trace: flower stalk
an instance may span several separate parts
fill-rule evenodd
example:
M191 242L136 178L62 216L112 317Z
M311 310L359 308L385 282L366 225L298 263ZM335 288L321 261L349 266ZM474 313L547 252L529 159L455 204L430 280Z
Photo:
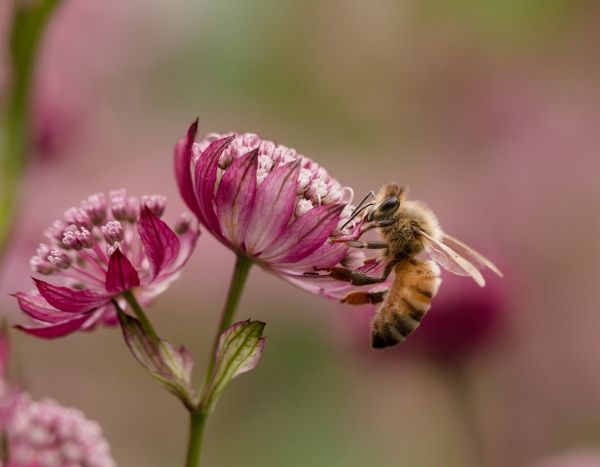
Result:
M202 448L202 442L205 425L207 417L203 410L199 409L198 410L190 411L190 424L188 442L188 447L186 459L186 467L198 467L200 464L200 459Z
M156 331L145 313L137 300L131 290L123 292L123 296L128 304L129 304L136 317L140 321L141 325L154 344L157 344L160 340Z
M222 312L210 355L205 378L205 384L209 381L214 369L215 359L214 359L221 335L233 322L234 316L238 305L252 264L252 260L242 255L237 255L236 261L227 296L225 304Z
M204 388L209 384L214 372L217 352L222 334L232 323L252 264L252 260L240 254L237 257L226 300L215 336L207 367L204 383ZM204 429L209 413L208 407L200 407L196 410L190 411L190 425L186 463L186 467L198 467L200 464L200 458L202 447Z
M30 120L30 98L37 51L47 23L60 0L41 0L30 5L21 5L21 1L16 3L10 33L10 47L9 51L11 74L7 100L0 132L0 257L3 253L10 233L11 221L15 211L16 199L19 181L26 162Z

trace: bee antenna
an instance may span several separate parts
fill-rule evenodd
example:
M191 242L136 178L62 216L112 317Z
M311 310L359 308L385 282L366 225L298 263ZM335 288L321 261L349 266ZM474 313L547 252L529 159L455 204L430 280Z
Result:
M353 212L348 220L341 226L340 230L343 230L359 213L363 211L367 208L374 205L376 203L369 203L359 208L356 208Z

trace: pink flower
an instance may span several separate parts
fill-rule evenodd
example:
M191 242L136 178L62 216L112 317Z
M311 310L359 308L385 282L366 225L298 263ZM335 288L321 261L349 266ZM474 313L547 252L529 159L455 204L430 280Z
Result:
M317 272L342 264L357 268L363 265L364 253L349 250L347 244L330 242L331 236L349 234L355 226L355 220L346 225L353 208L349 203L352 197L352 189L343 186L315 162L292 149L263 139L251 132L228 136L212 134L199 142L194 141L198 129L195 121L175 149L175 172L181 196L203 226L223 244L237 253L251 258L262 267L313 293L331 298L342 298L352 286ZM379 268L379 264L370 264L364 267Z
M8 467L47 467L51 466L72 467L112 467L116 465L110 454L108 442L103 438L101 428L96 422L86 419L83 413L76 409L63 407L53 400L33 401L28 394L9 384L6 375L9 356L9 346L5 330L0 330L0 438L7 441ZM0 466L4 465L0 458Z
M569 451L561 455L538 461L530 465L530 467L600 467L600 451L595 447L590 447Z
M32 401L28 395L22 393L16 403L16 409L6 428L10 459L8 467L58 466L85 467L112 467L116 465L110 454L110 448L103 436L101 428L97 423L86 418L82 412L76 409L64 407L52 400Z
M102 193L91 195L78 206L68 209L61 220L55 221L46 233L49 243L41 243L31 261L32 270L39 275L55 277L61 284L53 284L34 277L37 291L15 293L20 308L37 323L33 326L18 325L18 329L39 337L50 338L58 337L80 330L90 330L100 323L114 326L117 322L113 299L125 307L124 292L131 291L142 305L147 305L174 280L194 249L199 231L188 219L182 219L174 232L160 219L165 207L165 198L157 195L142 197L141 202L137 197L129 196L124 189L109 192L108 203Z

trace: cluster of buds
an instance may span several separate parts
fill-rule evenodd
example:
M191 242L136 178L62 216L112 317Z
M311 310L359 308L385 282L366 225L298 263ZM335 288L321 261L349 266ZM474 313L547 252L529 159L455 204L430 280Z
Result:
M66 210L62 219L56 220L46 232L47 242L39 245L35 255L31 258L30 263L33 272L43 275L48 275L60 271L62 277L66 278L82 288L104 282L109 257L117 247L125 254L136 260L131 263L135 266L141 267L143 256L139 251L140 245L137 240L136 223L140 214L140 206L146 206L159 218L164 213L166 199L161 195L143 196L140 204L140 198L129 196L125 189L110 191L107 200L103 193L97 193L89 196L77 207L72 207Z
M141 304L147 305L174 280L193 251L199 232L197 226L184 216L172 231L161 219L165 209L165 197L157 195L134 197L122 189L109 192L108 197L99 192L89 196L79 206L67 209L62 218L54 222L46 232L47 242L40 244L30 262L33 272L42 276L49 276L60 284L52 284L38 278L34 279L37 290L29 293L21 292L15 294L21 308L37 323L33 326L19 326L19 328L37 336L50 338L57 337L79 330L88 330L99 324L116 325L117 321L113 301L117 301L124 310L127 305L121 294L130 290Z
M15 400L15 409L6 429L10 467L50 466L63 467L112 467L116 465L111 456L109 444L103 437L101 427L95 422L86 418L80 410L63 406L52 400L33 401L27 394L22 393Z
M80 410L65 407L50 399L35 401L25 392L9 382L8 378L9 346L6 330L0 328L0 438L3 444L0 454L0 466L11 467L112 467L116 465L110 453L109 445L103 436L100 426L96 422L89 420Z

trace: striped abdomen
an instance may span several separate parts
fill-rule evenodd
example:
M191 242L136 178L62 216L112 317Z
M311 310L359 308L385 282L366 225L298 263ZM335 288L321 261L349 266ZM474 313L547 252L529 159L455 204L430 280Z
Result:
M413 259L406 259L398 263L395 267L395 275L394 282L374 319L372 329L372 348L381 348L392 346L405 340L419 325L423 317L430 308L432 299L435 295L441 282L439 267L432 261L421 261Z

